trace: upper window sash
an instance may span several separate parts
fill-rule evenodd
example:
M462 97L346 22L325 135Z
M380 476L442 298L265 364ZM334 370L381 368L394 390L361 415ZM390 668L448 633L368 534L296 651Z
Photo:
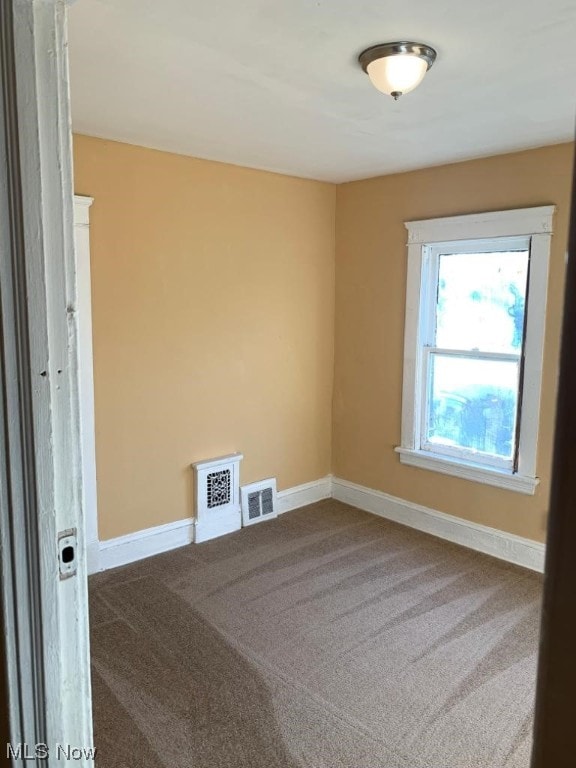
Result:
M507 252L520 251L528 251L530 260L531 237L526 235L521 237L495 238L482 238L472 240L450 241L426 245L422 247L423 266L420 292L422 308L418 343L424 346L435 347L436 342L437 294L438 290L440 259L441 256Z

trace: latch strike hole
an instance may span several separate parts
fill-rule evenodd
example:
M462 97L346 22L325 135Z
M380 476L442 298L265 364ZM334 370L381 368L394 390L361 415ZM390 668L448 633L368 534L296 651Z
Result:
M74 560L74 548L71 546L67 546L62 549L62 560L64 564L68 564Z

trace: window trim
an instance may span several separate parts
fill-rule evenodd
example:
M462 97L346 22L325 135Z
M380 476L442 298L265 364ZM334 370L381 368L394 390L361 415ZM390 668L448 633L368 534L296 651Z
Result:
M396 448L401 463L532 495L539 482L536 472L549 263L555 205L405 222L408 233L408 264L405 323L401 445ZM420 299L429 279L424 273L425 248L442 243L483 239L531 237L527 308L524 350L524 377L520 409L518 465L516 471L488 466L419 449L421 432L423 377L420 350L423 327L423 309L427 304Z

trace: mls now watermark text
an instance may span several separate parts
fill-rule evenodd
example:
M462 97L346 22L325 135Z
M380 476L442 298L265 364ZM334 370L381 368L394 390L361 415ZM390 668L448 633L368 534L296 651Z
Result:
M11 744L7 743L7 758L17 760L41 760L53 757L60 760L85 760L94 761L96 754L96 748L89 748L77 747L65 744L57 744L52 747L44 743L31 745L26 743Z

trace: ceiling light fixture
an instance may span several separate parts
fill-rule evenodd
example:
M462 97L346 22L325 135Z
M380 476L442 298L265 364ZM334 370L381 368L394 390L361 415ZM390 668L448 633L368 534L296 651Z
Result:
M358 60L362 68L368 75L373 85L380 91L391 96L396 100L402 95L411 91L418 86L436 59L436 51L428 45L412 42L402 41L375 45L363 51L359 56Z

